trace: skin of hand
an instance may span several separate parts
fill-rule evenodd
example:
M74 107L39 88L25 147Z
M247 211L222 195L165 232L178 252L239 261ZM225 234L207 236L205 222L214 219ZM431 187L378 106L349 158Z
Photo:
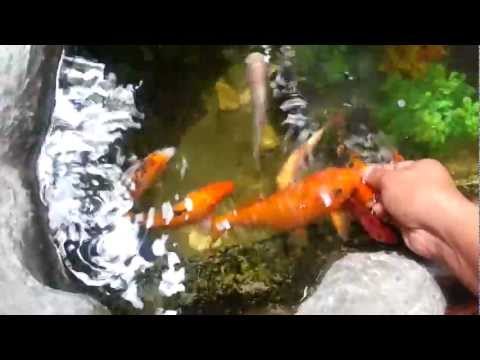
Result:
M428 159L417 161L407 161L394 164L368 166L364 174L364 181L375 189L377 193L377 202L372 210L379 216L388 216L400 230L405 242L409 249L418 255L430 260L442 263L448 267L466 287L476 295L478 294L479 216L478 207L463 196L458 190L447 169L439 161Z

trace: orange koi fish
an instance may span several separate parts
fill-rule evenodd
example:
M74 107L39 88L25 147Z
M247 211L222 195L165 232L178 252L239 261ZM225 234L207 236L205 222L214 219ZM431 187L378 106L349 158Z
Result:
M315 148L321 140L325 131L332 125L335 126L345 121L345 117L343 113L338 113L327 121L327 122L322 128L318 130L303 144L298 147L289 157L282 167L276 179L277 183L277 189L282 190L296 182L302 170L306 168L307 160L313 156L313 152ZM331 212L330 217L335 228L342 239L347 240L350 228L350 217L348 213L339 209L338 211ZM306 239L307 233L305 229L299 229L294 231L297 237Z
M307 159L311 157L316 146L320 141L328 125L328 122L325 126L318 130L303 144L296 149L289 157L282 167L276 179L278 189L282 190L297 181L298 178L301 172L306 166Z
M184 200L176 204L172 208L167 202L165 207L162 207L162 211L155 214L152 227L155 228L177 228L182 226L194 224L206 219L211 215L219 203L228 196L232 194L234 190L234 184L230 181L223 181L210 184L196 191L187 194Z
M212 223L212 236L217 239L224 231L236 226L251 227L265 227L273 230L286 232L305 227L334 212L342 210L348 199L353 198L369 210L375 199L373 191L362 182L361 171L364 165L357 161L352 168L329 168L318 172L273 194L265 199L260 200L222 216L215 216Z
M304 228L324 217L330 215L341 236L346 232L343 213L348 212L356 218L365 230L374 240L387 244L397 244L397 238L395 233L378 219L370 210L375 200L375 195L372 189L363 182L361 174L366 165L357 157L352 158L353 167L347 168L338 168L332 167L313 174L296 183L294 183L264 199L252 203L225 215L214 217L212 224L212 237L215 239L222 235L225 231L237 226L250 227L263 227L278 231L288 232Z
M389 245L394 245L398 243L397 237L393 231L380 220L377 216L373 215L371 211L360 203L355 199L349 199L346 203L346 209L348 209L353 216L362 226L372 239L376 240L378 242L383 243Z
M158 178L165 170L169 161L175 155L175 148L165 148L165 149L154 151L141 161L138 162L128 169L124 175L132 184L131 194L134 200L138 200L144 192L156 182Z

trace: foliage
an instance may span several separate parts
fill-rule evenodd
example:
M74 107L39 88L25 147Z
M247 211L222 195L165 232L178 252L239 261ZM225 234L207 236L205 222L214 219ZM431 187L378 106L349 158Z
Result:
M381 98L377 111L377 115L380 127L386 132L392 134L399 141L407 140L409 145L416 145L421 148L434 153L441 150L445 151L450 141L476 141L478 133L479 102L473 100L475 89L465 82L465 75L457 72L449 73L443 65L437 64L430 67L423 79L404 79L397 73L389 75L381 91Z
M336 84L345 80L345 73L350 71L351 65L348 60L348 56L351 50L349 45L307 45L296 47L296 60L298 68L298 76L307 78L309 82L313 83L317 87L322 87Z

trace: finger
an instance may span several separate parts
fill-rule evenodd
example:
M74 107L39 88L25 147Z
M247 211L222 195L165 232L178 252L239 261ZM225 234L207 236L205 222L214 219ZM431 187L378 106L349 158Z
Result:
M416 162L414 161L403 161L405 162L394 163L393 166L394 169L397 170L405 169L410 167Z
M364 170L363 175L363 180L368 184L377 189L381 188L383 178L388 171L393 171L393 164L389 164L383 166L377 165L369 166Z
M394 226L398 225L394 222L392 218L387 211L385 207L381 202L377 202L372 206L372 210L373 214L384 222L389 224L396 225Z

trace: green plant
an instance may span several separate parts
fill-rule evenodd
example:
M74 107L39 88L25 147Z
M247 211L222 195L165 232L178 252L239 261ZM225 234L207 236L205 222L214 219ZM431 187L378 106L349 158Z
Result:
M341 81L345 80L345 72L349 72L351 65L349 61L350 46L344 45L306 45L296 47L296 63L299 76L305 78L317 87L322 87L335 84Z
M478 133L478 122L480 106L479 102L473 100L475 89L465 82L465 75L457 72L448 72L444 65L437 64L430 67L425 77L421 79L414 80L402 78L400 74L392 74L388 76L384 85L381 89L381 96L376 112L380 128L386 132L391 134L400 142L406 142L431 153L447 150L448 145L452 143L477 141Z

